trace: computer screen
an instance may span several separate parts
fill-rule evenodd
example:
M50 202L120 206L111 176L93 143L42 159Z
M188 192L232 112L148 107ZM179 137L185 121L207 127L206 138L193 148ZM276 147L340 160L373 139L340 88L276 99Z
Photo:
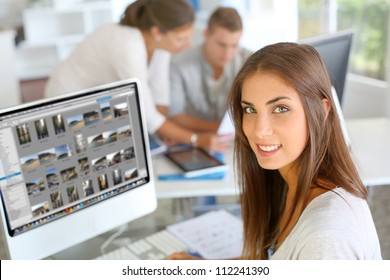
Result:
M135 80L126 80L78 92L2 110L0 112L0 180L1 202L0 208L3 234L10 259L41 259L105 232L154 211L156 207L156 199L149 147L139 83Z
M342 104L349 59L353 36L353 32L348 30L349 31L342 31L320 36L310 38L298 41L301 43L307 44L313 46L319 53L324 61L326 65L333 85L335 89L340 103Z

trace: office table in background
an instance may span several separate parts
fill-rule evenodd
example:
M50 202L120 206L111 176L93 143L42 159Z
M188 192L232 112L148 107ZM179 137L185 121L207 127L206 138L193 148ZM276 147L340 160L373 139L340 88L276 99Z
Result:
M366 118L364 119L352 119L346 120L346 125L351 144L351 149L354 160L358 168L361 177L364 184L368 187L383 185L390 185L390 120L386 118Z

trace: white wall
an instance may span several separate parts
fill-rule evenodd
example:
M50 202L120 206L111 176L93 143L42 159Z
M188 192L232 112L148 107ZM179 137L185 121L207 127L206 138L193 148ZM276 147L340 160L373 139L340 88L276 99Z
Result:
M248 4L248 14L243 17L244 21L244 31L242 39L242 44L248 48L253 50L257 50L266 45L284 41L298 41L298 0L292 0L287 1L281 0L274 0L260 1L250 0Z
M355 118L378 117L390 117L389 103L388 101L389 91L387 82L377 80L349 73L347 77L344 96L342 103L342 107L345 118Z
M219 6L231 6L236 8L239 12L243 20L244 29L241 41L241 45L252 50L257 50L266 45L282 41L296 41L298 38L298 0L245 0L199 0L199 5L200 11L197 16L196 26L194 36L195 43L202 39L202 31L205 27L210 12Z
M136 0L109 0L111 1L112 11L113 20L114 22L118 22L120 19L126 7L131 3L135 1Z
M9 28L14 28L22 25L22 10L26 7L28 2L30 2L30 0L0 0L0 27Z
M19 104L21 100L19 86L18 78L16 72L16 65L14 41L14 31L0 31L0 62L1 60L0 67L0 108L4 108L15 105Z

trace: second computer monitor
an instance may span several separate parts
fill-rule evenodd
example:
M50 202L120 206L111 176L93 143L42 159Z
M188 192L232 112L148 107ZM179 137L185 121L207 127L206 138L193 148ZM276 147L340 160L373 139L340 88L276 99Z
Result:
M298 41L299 43L306 44L313 46L319 53L324 61L326 65L333 85L335 89L340 103L342 104L347 72L348 68L349 59L353 36L353 31L341 31L335 33L314 37Z

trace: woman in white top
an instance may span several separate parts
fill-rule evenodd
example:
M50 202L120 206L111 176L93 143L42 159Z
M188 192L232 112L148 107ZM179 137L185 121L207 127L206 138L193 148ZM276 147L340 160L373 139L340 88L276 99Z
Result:
M230 92L228 102L235 128L235 161L241 193L241 205L244 235L242 259L381 259L380 245L375 227L367 202L367 191L360 178L345 141L331 91L331 83L325 65L317 51L311 46L292 43L280 43L264 47L249 57L235 79ZM187 258L182 253L170 257L174 259Z
M325 65L317 51L311 46L288 43L281 43L265 47L251 56L238 74L230 92L229 102L236 129L235 150L235 157L242 194L241 201L244 226L244 240L243 259L381 259L380 245L370 211L367 204L367 191L361 180L352 160L342 130L331 91L331 83Z
M163 137L177 142L193 144L215 151L224 150L227 144L219 141L219 136L203 133L197 133L183 128L166 119L167 106L169 105L169 72L170 54L174 54L190 46L190 38L192 33L194 18L194 12L192 6L185 0L137 0L127 7L119 24L112 24L101 27L85 38L74 50L53 72L46 87L45 96L49 97L80 90L116 81L131 78L138 78L141 84L147 119L147 126L150 134L158 133Z

